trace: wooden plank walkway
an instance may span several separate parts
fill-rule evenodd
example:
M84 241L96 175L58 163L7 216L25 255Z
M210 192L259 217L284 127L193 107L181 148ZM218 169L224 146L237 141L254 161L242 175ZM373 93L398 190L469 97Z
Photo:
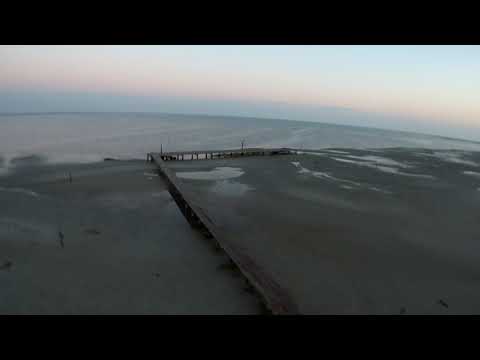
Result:
M199 230L208 238L214 240L219 247L223 250L260 297L263 303L272 314L299 314L298 309L288 292L279 285L272 276L256 263L245 251L228 240L227 235L213 223L198 205L188 196L182 190L181 180L177 178L173 172L167 167L166 163L162 158L164 155L150 153L146 159L155 162L158 167L159 175L166 181L168 189L181 211L191 226Z
M185 151L153 153L147 155L147 160L149 155L155 155L165 161L180 160L197 160L234 157L247 156L258 156L277 155L294 153L294 149L284 148L245 148L243 149L234 149L212 150Z

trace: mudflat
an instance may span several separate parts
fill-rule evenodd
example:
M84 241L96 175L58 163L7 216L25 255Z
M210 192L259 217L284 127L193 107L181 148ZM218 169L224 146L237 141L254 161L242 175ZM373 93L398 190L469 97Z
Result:
M48 164L39 157L19 158L11 171L0 177L0 313L7 314L254 314L259 312L258 300L246 291L243 280L226 270L227 258L217 251L199 234L189 226L155 171L155 166L144 161L110 161L88 164Z
M313 314L480 314L480 154L476 152L391 148L374 150L338 149L303 151L296 155L193 161L173 161L166 164L176 173L186 192L195 197L214 223L223 229L231 241L242 247L292 295L302 313Z

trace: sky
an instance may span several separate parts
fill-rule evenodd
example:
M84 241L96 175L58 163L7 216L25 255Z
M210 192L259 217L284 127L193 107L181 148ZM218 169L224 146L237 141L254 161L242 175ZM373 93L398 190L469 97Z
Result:
M198 46L0 46L0 113L81 111L198 113L205 114L279 118L387 128L422 132L480 140L480 46L260 46Z

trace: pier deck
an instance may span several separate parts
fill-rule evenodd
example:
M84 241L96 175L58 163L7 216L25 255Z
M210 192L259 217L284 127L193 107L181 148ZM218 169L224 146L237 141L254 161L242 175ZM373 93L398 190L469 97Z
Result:
M217 226L211 221L191 195L187 196L182 190L181 180L176 177L166 164L165 159L177 159L186 154L193 154L198 153L223 155L234 154L263 155L267 154L272 155L285 153L289 154L288 149L246 149L240 150L222 150L218 151L165 153L161 154L149 153L146 160L153 161L158 167L159 175L164 179L167 184L168 189L181 211L191 226L203 233L206 237L215 241L217 246L221 248L229 257L233 265L237 267L240 272L245 278L247 282L257 293L268 311L274 314L298 314L298 309L288 292L279 285L274 278L260 266L242 249L228 240L228 236Z
M288 154L295 152L295 150L288 148L246 148L242 149L234 149L212 150L184 151L163 152L157 153L150 153L146 156L148 161L150 156L155 155L164 161L181 160L195 160L236 157L245 156L266 156Z

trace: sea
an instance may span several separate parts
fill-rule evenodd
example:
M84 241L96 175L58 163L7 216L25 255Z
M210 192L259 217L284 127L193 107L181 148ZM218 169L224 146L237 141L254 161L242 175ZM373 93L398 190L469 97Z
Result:
M394 147L474 151L480 151L480 142L416 133L361 127L329 124L327 118L323 123L273 119L219 116L143 113L32 113L28 114L0 114L0 174L8 172L18 158L36 157L52 163L73 162L85 163L100 161L105 158L128 159L145 159L147 153L162 151L224 149L239 148L243 140L245 147L288 147L302 149L346 148L367 149L390 148Z

